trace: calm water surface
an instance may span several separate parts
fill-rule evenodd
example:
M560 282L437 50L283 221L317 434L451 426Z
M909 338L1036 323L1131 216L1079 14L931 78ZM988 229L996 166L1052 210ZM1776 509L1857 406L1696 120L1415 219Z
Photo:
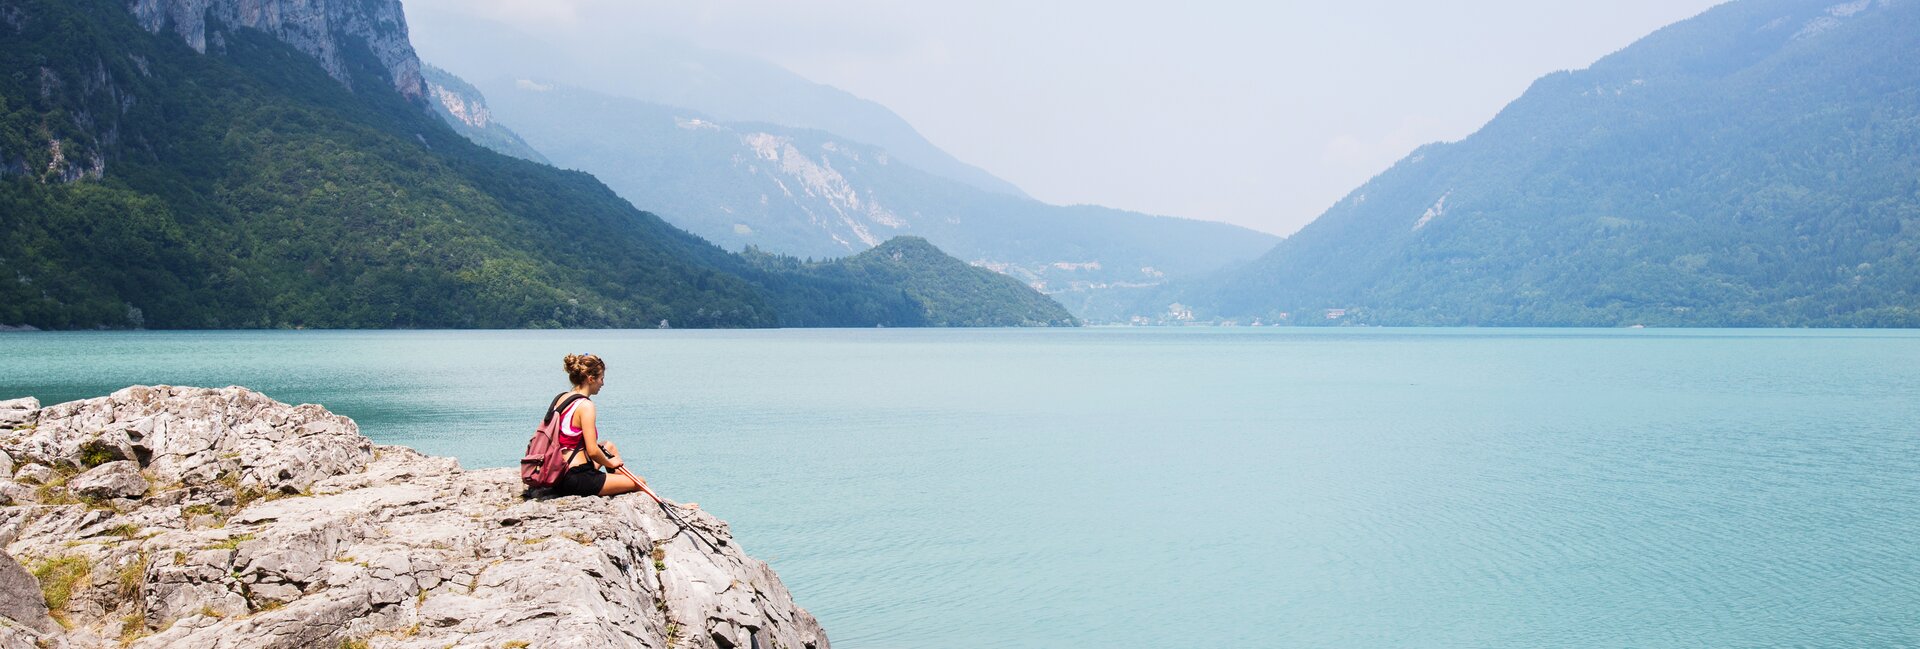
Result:
M602 428L667 496L695 501L730 522L745 549L770 562L841 649L1116 646L1513 647L1920 646L1920 332L1780 331L1086 329L1066 331L153 332L0 334L0 398L31 394L49 403L99 395L130 384L249 385L285 402L317 402L359 421L365 434L485 468L513 463L546 400L565 387L559 358L568 352L597 352L610 362Z

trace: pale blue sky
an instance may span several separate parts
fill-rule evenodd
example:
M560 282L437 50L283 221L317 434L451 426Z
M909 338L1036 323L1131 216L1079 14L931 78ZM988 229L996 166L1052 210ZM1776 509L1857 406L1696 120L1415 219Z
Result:
M1233 223L1279 234L1291 234L1343 195L1422 143L1464 138L1546 72L1583 67L1666 24L1697 14L1720 0L1620 0L1581 2L1522 0L1159 3L1103 0L896 2L876 0L681 0L409 0L415 32L436 28L420 21L437 13L491 18L553 40L672 37L707 48L755 56L892 108L935 144L1051 203L1083 203Z

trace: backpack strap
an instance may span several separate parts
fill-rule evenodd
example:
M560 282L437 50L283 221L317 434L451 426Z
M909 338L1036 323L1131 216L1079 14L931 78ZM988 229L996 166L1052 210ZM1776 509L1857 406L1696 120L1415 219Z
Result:
M543 424L549 421L556 414L563 411L577 401L583 399L587 399L584 395L568 392L564 392L555 397L554 401L549 407L543 419Z
M565 410L579 400L586 399L584 395L568 392L564 392L555 397L555 401L550 406L543 423L550 420L554 415ZM570 465L578 454L584 450L584 445L570 450L566 457L566 463Z

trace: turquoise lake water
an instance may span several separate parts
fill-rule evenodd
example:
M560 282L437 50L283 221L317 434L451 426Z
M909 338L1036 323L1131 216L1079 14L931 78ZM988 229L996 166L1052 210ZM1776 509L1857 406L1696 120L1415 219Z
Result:
M839 648L1215 647L1872 647L1920 645L1920 331L1840 331L1368 329L1093 329L1073 330L885 330L406 332L148 332L0 334L0 398L33 394L47 403L99 395L133 383L251 386L285 402L315 402L358 420L365 435L488 468L513 463L547 400L566 387L559 358L570 351L602 354L611 369L600 402L604 432L667 497L694 501L731 523L743 548L770 562Z

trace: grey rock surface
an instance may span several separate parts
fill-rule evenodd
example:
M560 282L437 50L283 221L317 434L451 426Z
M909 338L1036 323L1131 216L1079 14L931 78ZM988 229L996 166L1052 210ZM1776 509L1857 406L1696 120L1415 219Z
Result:
M48 483L55 475L52 469L46 465L35 463L31 463L21 467L12 477L15 482L38 485Z
M0 617L42 634L48 634L56 630L57 624L50 616L38 581L29 571L4 552L0 552Z
M31 426L35 421L40 404L36 398L30 397L26 397L0 401L0 429L10 429Z
M8 479L0 479L0 506L12 505L18 502L29 502L33 500L35 495L35 490L31 488Z
M830 645L816 620L797 605L769 566L744 554L725 523L698 509L680 512L693 529L684 532L646 495L524 500L517 472L510 469L465 471L454 461L395 446L373 446L351 421L312 405L288 406L247 390L135 386L106 397L49 406L38 427L0 433L0 450L71 476L84 453L124 457L0 509L0 546L27 565L69 557L83 558L91 568L63 608L50 612L73 626L31 640L72 647L166 647L333 647L352 640L374 647L556 646L825 649ZM82 504L62 497L110 465L150 483L142 498L112 496ZM9 646L7 633L33 634L0 627L0 646Z
M117 498L137 498L146 494L149 487L148 481L141 475L138 463L131 460L121 460L106 463L78 475L67 482L66 488L71 492L82 497L97 500Z
M218 47L218 36L209 37L209 22L261 30L314 57L333 78L352 86L344 51L363 42L389 71L394 88L409 98L424 99L426 90L420 62L409 40L404 14L399 0L128 0L127 7L148 30L156 33L170 26L195 50L205 53L210 45Z

